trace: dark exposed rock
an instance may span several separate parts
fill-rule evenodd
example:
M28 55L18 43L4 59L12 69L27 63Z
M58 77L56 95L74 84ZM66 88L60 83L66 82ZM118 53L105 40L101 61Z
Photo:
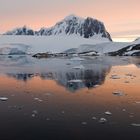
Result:
M109 52L108 55L113 56L128 56L126 55L131 56L140 56L140 44L133 44L135 45L130 45L117 51L113 52Z

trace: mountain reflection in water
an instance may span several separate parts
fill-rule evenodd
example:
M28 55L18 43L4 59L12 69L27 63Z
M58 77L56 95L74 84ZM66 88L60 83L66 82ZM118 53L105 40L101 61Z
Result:
M111 67L117 65L127 65L133 63L138 66L139 66L140 60L139 62L139 58L123 58L117 57L119 58L109 57L101 57L87 58L86 57L84 61L72 61L69 59L65 59L61 58L57 59L56 58L50 59L43 59L41 60L35 59L29 56L7 56L3 57L0 57L0 64L1 66L0 71L2 74L6 74L7 76L12 77L18 80L24 81L25 82L32 79L34 77L39 76L41 79L46 80L55 80L58 84L63 86L70 91L74 92L75 91L82 88L93 88L95 87L103 84L107 75L110 71ZM83 67L84 68L75 69L76 65L77 67L78 65Z

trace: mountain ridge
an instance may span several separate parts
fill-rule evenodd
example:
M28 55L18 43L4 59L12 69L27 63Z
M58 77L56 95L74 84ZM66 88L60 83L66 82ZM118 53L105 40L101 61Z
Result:
M43 36L60 35L75 35L80 36L84 38L91 38L96 35L99 35L100 37L107 38L111 41L112 41L112 39L110 35L107 31L105 27L104 23L96 19L90 17L84 18L79 17L74 15L69 15L62 20L58 22L53 26L49 28L42 28L38 31L34 31L33 29L29 28L26 26L20 27L22 28L17 28L13 30L9 31L3 34L6 35L32 35Z

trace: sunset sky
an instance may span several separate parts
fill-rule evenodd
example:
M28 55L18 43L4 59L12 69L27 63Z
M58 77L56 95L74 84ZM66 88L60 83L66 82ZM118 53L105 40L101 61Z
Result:
M72 14L74 14L78 16L85 17L89 16L100 20L103 21L107 29L111 34L113 38L117 40L119 37L119 40L130 40L140 36L140 7L139 9L140 4L140 0L0 0L0 33L2 33L6 31L16 27L20 27L24 25L26 25L36 30L37 30L42 27L49 27L53 25L57 22L64 18L66 16Z

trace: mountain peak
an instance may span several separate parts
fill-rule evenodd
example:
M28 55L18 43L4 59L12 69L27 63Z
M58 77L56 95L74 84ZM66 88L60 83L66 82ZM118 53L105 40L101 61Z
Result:
M78 19L84 20L84 18L77 16L75 14L71 14L67 16L63 19L65 20L69 20Z

